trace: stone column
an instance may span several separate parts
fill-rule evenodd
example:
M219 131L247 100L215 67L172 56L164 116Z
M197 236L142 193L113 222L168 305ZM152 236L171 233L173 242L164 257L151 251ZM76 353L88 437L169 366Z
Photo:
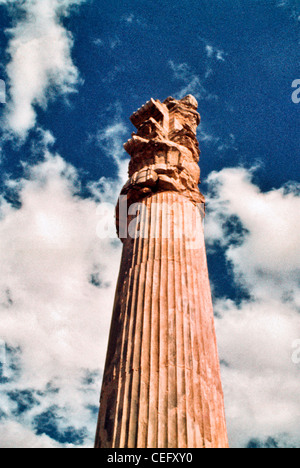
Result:
M100 404L100 408L96 439L96 448L224 448L228 446L221 381L203 231L204 200L198 189L200 171L198 167L199 152L195 132L200 120L195 99L189 96L180 101L169 98L163 103L153 100L131 117L139 132L124 146L132 156L130 167L130 179L122 191L129 213L121 203L117 211L117 225L124 244L120 273L117 288Z

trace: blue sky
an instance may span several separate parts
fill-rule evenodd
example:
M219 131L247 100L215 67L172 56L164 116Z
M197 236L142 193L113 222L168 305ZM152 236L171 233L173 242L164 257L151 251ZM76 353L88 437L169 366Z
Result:
M3 272L0 282L0 342L2 366L0 409L0 446L69 447L91 446L94 434L102 371L121 246L116 239L100 239L96 228L104 217L113 220L113 207L125 177L128 158L121 147L134 129L128 117L151 97L162 100L171 95L178 98L191 93L197 97L202 118L199 134L201 149L202 190L207 197L208 213L205 223L209 266L215 308L230 440L233 447L276 446L299 446L299 368L298 355L300 295L299 264L299 105L292 101L292 83L299 78L299 27L300 9L298 0L188 0L175 1L29 0L0 0L0 77L6 84L6 104L1 104L0 159L0 260Z

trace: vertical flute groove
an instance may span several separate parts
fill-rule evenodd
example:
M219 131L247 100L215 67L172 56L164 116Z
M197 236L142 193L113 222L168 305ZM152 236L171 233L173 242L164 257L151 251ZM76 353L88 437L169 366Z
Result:
M168 440L169 438L168 448L176 448L178 444L177 425L177 374L176 370L177 368L176 349L177 345L176 322L175 289L174 264L174 227L171 219L173 203L174 204L173 193L167 193L167 203L165 204L167 224L167 255L168 273L167 278L169 287L167 288L168 306L167 314L168 316L168 353L169 357L168 362Z
M183 299L182 276L182 266L181 243L179 238L175 239L177 249L175 249L177 257L175 260L175 277L177 280L176 287L177 301L176 305L177 327L178 342L177 351L177 372L178 376L177 381L178 420L178 446L181 448L188 448L187 425L187 404L186 391L185 368L185 347L184 334ZM179 230L181 226L181 208L177 199L175 207L174 224L177 220L177 236L179 237Z
M160 291L159 307L160 339L160 343L159 348L160 352L159 363L159 404L158 411L159 415L158 422L158 448L168 448L168 323L166 323L167 299L167 277L166 252L166 243L163 237L165 224L164 213L165 194L161 193L161 207L159 216L160 218L160 234L161 244L160 267L160 283L159 287Z
M147 224L147 231L144 232L144 245L147 247L144 249L143 262L145 265L144 306L143 336L144 346L141 347L141 368L140 373L141 383L140 381L141 389L139 400L139 419L140 423L139 437L137 441L137 446L145 446L147 442L149 411L149 391L150 369L150 360L151 352L150 348L151 338L151 309L150 298L152 294L152 283L149 279L149 274L151 274L151 267L153 267L153 263L149 261L150 251L148 231L149 227ZM145 216L148 217L148 204L146 201L145 206ZM147 294L148 286L151 292L151 295Z
M200 381L198 380L197 369L198 371L200 352L197 337L197 333L195 333L195 327L197 326L196 307L196 298L194 280L194 270L193 265L194 257L191 252L193 240L192 238L189 246L188 243L186 250L186 254L188 269L188 289L192 298L190 301L190 315L189 319L191 343L192 363L193 394L193 408L195 420L194 440L195 446L197 448L201 446L201 442L199 439L199 425L201 425L201 417L198 410L201 403L201 398L198 399ZM196 234L193 228L193 224L189 226L192 236ZM185 233L188 228L186 225L186 213L184 214ZM191 218L189 222L193 222Z
M189 423L188 426L188 446L196 447L195 440L195 435L194 431L195 425L194 400L194 392L192 374L193 376L193 359L192 354L191 331L191 315L190 313L192 305L192 300L190 300L189 293L193 293L189 289L189 275L187 257L187 246L186 231L187 229L185 219L185 212L183 207L182 217L183 233L183 253L184 259L183 263L184 267L184 278L186 299L185 306L185 318L186 348L186 353L188 357L188 364L186 369L187 393L187 415Z
M129 419L128 444L128 448L134 448L137 446L138 434L138 429L136 422L139 418L139 404L141 381L141 360L143 336L144 315L145 293L145 283L146 279L145 274L145 265L142 260L146 250L143 234L143 230L139 225L139 246L137 260L138 282L137 294L135 307L136 309L136 317L134 338L134 344L131 369L132 375L131 389L130 402L131 401ZM145 204L140 204L140 210L141 226L145 221Z

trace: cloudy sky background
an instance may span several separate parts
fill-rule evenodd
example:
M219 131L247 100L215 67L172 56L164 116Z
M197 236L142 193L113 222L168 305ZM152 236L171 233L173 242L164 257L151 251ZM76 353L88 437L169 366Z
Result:
M6 82L6 104L1 104L0 164L0 447L68 448L93 446L100 387L121 248L118 239L99 238L99 225L114 215L112 206L125 179L128 159L122 147L133 129L127 117L150 98L182 97L191 92L199 99L202 122L199 132L201 147L202 190L207 197L208 205L205 224L209 266L215 310L231 447L300 447L300 410L299 387L300 363L300 292L299 105L292 102L292 82L299 78L299 33L300 9L298 0L185 0L175 1L29 0L0 0L0 78Z

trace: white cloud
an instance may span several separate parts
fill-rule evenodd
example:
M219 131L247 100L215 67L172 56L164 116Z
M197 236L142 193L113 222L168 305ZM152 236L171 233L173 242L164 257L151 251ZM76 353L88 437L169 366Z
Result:
M294 0L276 0L276 6L280 8L282 8L288 11L290 15L291 18L297 21L300 21L300 7L298 2Z
M218 100L217 96L208 92L204 86L205 78L202 79L200 76L193 72L191 68L187 63L183 63L179 64L174 62L175 61L170 60L169 65L172 70L174 74L174 78L179 81L183 82L183 88L175 94L175 98L180 99L189 94L193 94L196 98L200 100L204 99L207 100Z
M259 298L265 291L261 288L267 280L269 288L271 285L276 293L278 283L282 287L297 284L300 266L299 234L300 228L300 199L297 195L295 186L285 187L281 189L263 193L251 181L252 173L244 169L234 168L236 169L226 169L218 173L212 173L209 178L209 183L219 188L218 197L210 200L210 206L214 213L212 219L218 223L223 222L231 216L235 215L240 219L244 227L250 233L241 245L232 245L228 247L227 258L234 265L236 276L241 275ZM230 241L230 237L224 241Z
M205 48L207 55L208 58L210 59L214 58L217 60L225 62L225 60L224 56L226 55L224 51L216 48L210 44L208 43L206 43ZM204 39L203 41L205 42Z
M104 39L98 38L93 40L93 44L98 47L101 48L108 48L112 50L112 51L118 48L122 45L121 39L119 37L115 35L115 36Z
M10 38L7 51L10 56L10 61L6 68L8 80L10 98L7 105L6 125L7 130L21 138L25 138L29 130L35 126L36 120L36 106L46 109L49 100L59 95L64 96L76 91L76 86L79 81L79 73L72 60L71 53L73 42L72 36L61 23L61 19L69 14L72 6L80 5L84 0L26 0L21 3L16 0L0 0L0 4L8 6L13 16L17 18L16 24L9 32Z
M218 101L219 97L215 94L208 91L208 86L206 82L214 73L214 67L216 62L225 62L226 52L216 47L205 39L200 37L199 39L203 46L201 47L203 50L201 60L205 65L205 70L200 73L196 73L188 63L176 63L172 60L169 61L169 65L173 72L175 79L183 82L184 85L182 89L174 95L176 98L180 99L188 94L193 94L198 100Z
M44 435L40 436L35 435L31 430L26 428L20 424L15 422L10 421L6 423L0 423L1 442L0 443L1 448L11 449L16 448L48 448L59 448L59 444L57 444L52 440L48 437Z
M126 181L128 178L128 171L129 157L123 148L124 140L128 134L128 129L121 119L121 114L122 110L118 102L115 110L115 117L112 123L106 127L99 129L96 135L90 135L89 139L96 142L96 144L104 150L107 156L109 156L116 166L121 181ZM91 185L95 187L95 183Z
M135 15L132 13L128 15L126 15L123 17L123 21L125 21L127 23L131 24L133 23L135 19Z
M211 174L208 181L213 195L209 200L209 211L206 222L206 234L210 248L217 244L224 247L227 260L232 267L237 287L243 286L251 294L251 300L238 305L228 299L219 299L215 307L218 317L216 321L221 359L224 361L223 372L227 415L230 437L232 446L243 447L252 439L266 440L271 436L283 446L287 440L296 445L300 445L299 432L299 368L292 362L293 342L300 337L299 313L300 307L299 235L300 223L299 215L300 201L297 185L293 184L284 188L263 193L252 183L252 172L241 168L234 168Z
M216 151L223 152L229 149L237 151L236 142L236 138L232 133L222 138L214 135L212 131L206 123L202 122L200 127L198 129L198 137L201 143L208 145L212 145L216 150Z
M121 21L128 25L135 25L143 27L146 27L146 23L144 19L140 17L133 13L129 13L122 16Z
M4 81L0 79L0 104L5 104L6 102L6 85Z

